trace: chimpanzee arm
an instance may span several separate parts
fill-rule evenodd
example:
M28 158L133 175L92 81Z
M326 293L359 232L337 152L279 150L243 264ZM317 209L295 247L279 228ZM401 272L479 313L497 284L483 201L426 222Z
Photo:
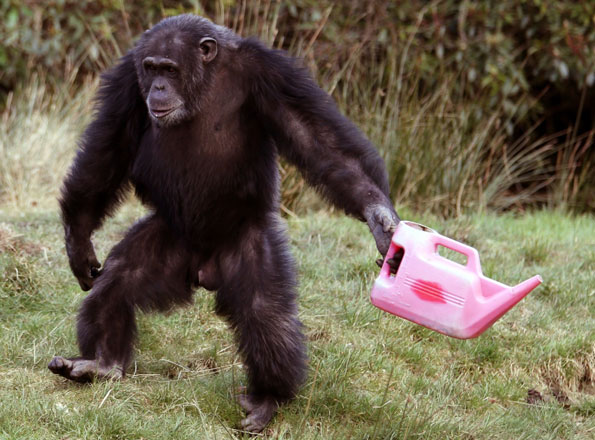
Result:
M105 216L111 213L121 199L127 184L131 161L143 130L147 123L147 112L138 85L132 54L129 53L122 58L117 66L103 74L97 97L97 109L93 120L83 134L77 154L63 185L60 203L65 231L66 247L72 270L84 291L90 289L100 266L98 262L90 239L92 232L100 226Z
M320 190L324 196L347 213L367 222L383 257L387 252L392 234L399 219L390 200L385 164L374 147L357 128L354 124L340 113L331 97L318 87L306 70L298 66L296 61L280 52L267 49L254 40L244 40L244 50L250 54L248 58L253 64L250 85L252 94L259 111L264 115L264 122L273 135L279 152L302 171L308 182Z

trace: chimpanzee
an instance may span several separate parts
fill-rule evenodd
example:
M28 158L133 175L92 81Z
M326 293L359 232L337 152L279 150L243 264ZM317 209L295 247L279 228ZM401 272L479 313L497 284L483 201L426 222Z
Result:
M83 290L93 289L83 302L78 315L77 330L80 358L54 357L48 369L76 382L123 377L133 354L136 309L165 311L177 304L191 303L193 289L199 286L216 292L216 313L227 319L234 331L248 376L247 394L237 397L248 416L241 422L243 428L257 433L268 423L280 404L294 397L306 374L305 343L297 313L295 264L289 252L286 232L279 214L279 180L277 155L287 158L329 201L350 215L367 222L382 256L386 254L392 234L399 220L390 200L385 165L374 147L355 126L338 111L331 97L318 87L301 63L281 51L269 49L257 40L241 38L228 29L197 16L183 15L164 19L142 35L135 47L101 78L95 117L83 134L78 152L63 186L60 202L69 263ZM91 240L92 234L115 209L131 185L142 202L151 208L150 214L138 221L110 252L101 271Z

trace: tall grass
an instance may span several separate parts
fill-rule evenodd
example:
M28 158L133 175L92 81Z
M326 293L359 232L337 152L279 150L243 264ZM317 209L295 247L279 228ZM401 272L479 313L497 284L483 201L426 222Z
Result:
M421 83L420 73L410 55L410 49L420 25L431 9L431 4L419 12L416 27L409 30L409 39L380 49L372 39L362 39L339 67L315 60L312 50L332 11L329 7L321 16L318 23L307 32L293 34L288 42L277 27L280 2L264 1L242 5L241 9L225 9L221 3L217 10L218 20L243 35L257 35L271 46L288 48L293 55L301 57L316 76L322 87L334 96L343 112L356 122L378 147L385 159L389 173L392 196L398 204L432 209L445 215L459 214L468 209L490 209L504 210L529 204L547 204L551 206L569 206L577 204L581 191L594 164L589 162L586 153L593 144L593 131L577 138L575 129L543 137L536 136L534 130L539 124L513 138L511 134L512 119L521 120L524 115L519 115L539 103L526 97L520 97L516 110L504 109L505 103L489 114L482 111L492 97L487 90L483 95L471 97L461 94L464 75L443 74L430 89ZM291 167L282 163L284 210L288 212L318 205L304 189L304 182Z
M470 210L496 209L501 210L538 203L559 206L574 205L584 193L583 185L594 165L587 162L586 153L593 145L593 132L581 137L573 131L540 138L530 129L513 138L510 131L512 118L520 115L501 107L490 113L482 111L490 97L489 93L471 98L461 93L465 75L441 74L433 85L424 84L410 50L418 28L408 29L410 37L403 43L396 42L383 48L364 38L338 66L313 56L313 50L332 12L332 8L325 10L318 22L305 31L286 36L278 26L281 3L269 0L258 2L243 2L241 8L228 9L223 2L218 3L214 19L241 34L258 36L271 46L288 48L293 55L301 57L317 78L323 88L333 95L342 111L358 124L378 147L387 164L393 198L398 204L432 210L447 216ZM66 86L49 87L43 76L36 76L28 85L10 96L1 117L3 128L0 133L0 203L20 207L47 202L55 197L81 130L91 115L90 101L97 82L91 80L83 87L73 88L68 80ZM282 162L283 192L283 210L288 213L319 206L296 170ZM133 44L132 37L119 46L117 41L111 41L114 57ZM427 8L418 13L418 26L428 13ZM518 102L518 109L538 104Z
M2 127L0 131L0 203L15 208L20 208L40 205L45 206L53 203L62 179L70 162L81 128L88 122L91 112L92 93L94 88L88 85L75 92L68 90L59 91L49 86L43 77L36 75L29 84L8 97L7 105L0 115Z
M452 74L442 76L431 89L422 84L415 70L407 67L415 61L407 58L408 47L388 47L386 53L374 54L362 64L354 61L330 87L343 110L365 131L384 156L389 172L391 190L396 203L431 209L446 215L459 214L468 209L478 210L491 209L502 210L534 204L554 206L567 206L575 204L594 164L587 161L586 153L593 144L594 130L578 138L563 132L541 137L535 134L540 122L514 136L510 129L514 118L523 119L518 113L539 104L525 96L514 111L504 110L504 103L491 113L483 112L484 104L491 98L488 92L472 100L460 93L462 77ZM362 53L354 53L354 57L360 57Z

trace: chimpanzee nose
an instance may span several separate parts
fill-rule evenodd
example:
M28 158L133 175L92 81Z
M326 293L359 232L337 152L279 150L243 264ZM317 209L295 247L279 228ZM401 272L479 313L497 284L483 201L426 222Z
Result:
M160 91L161 92L165 90L167 83L163 78L156 78L153 82L152 86L156 91Z

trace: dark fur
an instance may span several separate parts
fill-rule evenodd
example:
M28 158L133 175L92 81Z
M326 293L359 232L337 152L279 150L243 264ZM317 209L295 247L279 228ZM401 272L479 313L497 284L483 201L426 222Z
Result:
M398 218L389 201L385 166L375 149L351 122L339 113L331 98L314 83L307 71L285 53L268 49L254 39L244 39L204 19L186 15L164 20L144 35L134 49L102 77L95 118L85 131L78 154L64 184L61 204L70 264L83 289L94 288L81 307L77 330L82 359L97 360L98 371L73 374L78 361L57 358L49 365L52 371L75 380L101 375L101 371L124 371L131 360L135 333L134 310L162 310L191 301L193 288L200 285L217 291L216 310L234 329L249 378L248 398L242 399L249 416L242 424L247 430L258 431L268 422L278 404L292 398L305 378L306 362L304 339L297 316L295 268L279 216L279 180L276 155L283 155L303 171L308 181L348 214L367 221L383 254ZM129 185L154 212L133 226L124 239L110 252L101 275L95 278L99 266L90 239L105 217L111 214ZM160 75L158 81L146 71L146 58L174 60L180 71ZM151 116L147 107L167 107L181 100L185 104L168 119ZM201 47L205 36L217 42L215 58L215 46ZM87 364L79 363L79 370L88 369Z

